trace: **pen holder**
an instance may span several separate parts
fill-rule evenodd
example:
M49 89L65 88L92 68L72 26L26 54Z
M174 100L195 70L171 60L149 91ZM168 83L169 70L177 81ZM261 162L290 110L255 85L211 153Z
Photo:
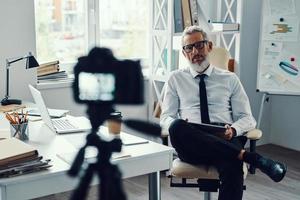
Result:
M28 124L28 122L24 123L18 124L10 124L11 130L11 137L14 137L23 141L25 141L29 139Z

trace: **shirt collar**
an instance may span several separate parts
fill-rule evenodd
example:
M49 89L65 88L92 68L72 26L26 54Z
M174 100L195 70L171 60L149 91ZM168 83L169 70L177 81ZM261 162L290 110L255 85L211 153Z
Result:
M205 74L208 76L210 76L213 70L214 66L210 64L208 68L202 73ZM199 73L195 71L195 70L190 67L189 68L191 75L192 73L193 78L196 78L199 74Z

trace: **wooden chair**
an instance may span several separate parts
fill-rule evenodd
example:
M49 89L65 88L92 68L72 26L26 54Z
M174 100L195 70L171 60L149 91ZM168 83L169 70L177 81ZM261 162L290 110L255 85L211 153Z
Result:
M219 175L217 170L214 166L204 165L193 165L184 162L177 158L173 161L173 165L170 171L170 179L171 177L170 186L173 187L195 187L204 192L204 200L211 200L211 192L217 192L219 188L220 184ZM210 63L216 66L234 72L234 60L230 58L229 52L223 48L219 48L215 47L210 54L209 59L210 59ZM262 135L261 131L257 129L253 129L244 135L250 140L250 151L255 153L256 147L256 141L260 139ZM159 118L161 110L160 109L160 104L163 100L164 87L160 98L155 108L154 116ZM163 130L161 137L164 145L168 145L168 138L169 134L167 130ZM245 162L243 167L244 175L245 179L247 175L248 169ZM255 174L255 169L253 166L249 166L249 171L251 174ZM180 179L180 182L175 182L174 178L175 179ZM245 185L243 189L246 189Z

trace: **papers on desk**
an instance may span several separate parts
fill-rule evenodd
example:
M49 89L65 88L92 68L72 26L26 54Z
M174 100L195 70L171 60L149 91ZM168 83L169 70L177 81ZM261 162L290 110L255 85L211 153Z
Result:
M61 153L57 154L57 158L58 157L67 163L71 165L72 164L75 157L77 155L78 151L75 152L63 153ZM85 161L90 162L94 162L96 161L97 151L96 149L92 148L87 148L85 154ZM111 160L117 160L126 158L131 157L131 155L123 151L118 153L113 153L111 158L113 159Z
M149 142L149 141L143 138L134 136L133 135L127 134L126 135L122 132L121 131L120 138L124 146L136 145L141 144L145 144ZM74 147L78 149L82 147L85 143L86 141L86 134L77 134L73 135L73 134L71 135L66 135L64 136L67 141L71 143ZM99 135L105 140L109 140L113 139L113 137L112 135L108 133L108 131L107 127L101 126L100 128Z
M58 157L64 161L69 164L73 164L72 163L80 148L85 144L86 140L86 134L73 134L69 135L64 135L64 139L74 146L77 150L73 152L61 153L57 154L57 158ZM149 143L149 141L145 139L128 134L122 133L121 131L120 137L124 146L136 145ZM93 162L96 158L97 154L97 150L96 150L92 148L88 148L86 151L85 155L85 159L90 162ZM99 134L101 135L102 139L109 141L109 140L113 139L112 135L108 133L107 127L101 126L100 129ZM127 158L132 156L123 149L122 152L112 154L112 160L117 160Z
M66 116L66 115L69 111L70 110L55 109L51 109L49 108L47 109L49 114L51 118L59 118L65 116ZM40 111L36 108L27 108L23 110L25 111L24 112L28 111L28 115L31 116L40 116ZM19 114L21 114L20 112Z
M0 112L10 112L21 109L27 107L24 105L20 105L12 104L10 105L0 106Z
M24 158L35 156L38 154L36 150L34 148L27 144L15 138L9 138L7 139L1 139L0 142L0 150L1 148L0 155L0 167L10 164L19 160L26 159Z
M6 139L1 139L0 142L0 178L5 178L17 176L42 170L43 170L48 168L52 166L48 164L50 160L43 161L41 155L40 157L37 150L31 146L15 138L10 138Z
M121 134L122 145L123 144L125 146L136 145L140 144L144 144L149 143L149 141L140 137L132 136L128 134L128 136L127 134L125 138L124 135Z

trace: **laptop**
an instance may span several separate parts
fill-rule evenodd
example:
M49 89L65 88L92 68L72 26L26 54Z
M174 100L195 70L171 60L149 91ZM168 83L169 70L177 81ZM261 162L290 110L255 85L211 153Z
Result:
M38 109L39 109L42 119L47 126L53 131L59 134L69 133L80 132L85 132L90 130L91 126L88 119L81 117L80 119L75 117L65 117L57 119L51 119L51 118L40 91L35 88L31 85L29 85L29 88Z

